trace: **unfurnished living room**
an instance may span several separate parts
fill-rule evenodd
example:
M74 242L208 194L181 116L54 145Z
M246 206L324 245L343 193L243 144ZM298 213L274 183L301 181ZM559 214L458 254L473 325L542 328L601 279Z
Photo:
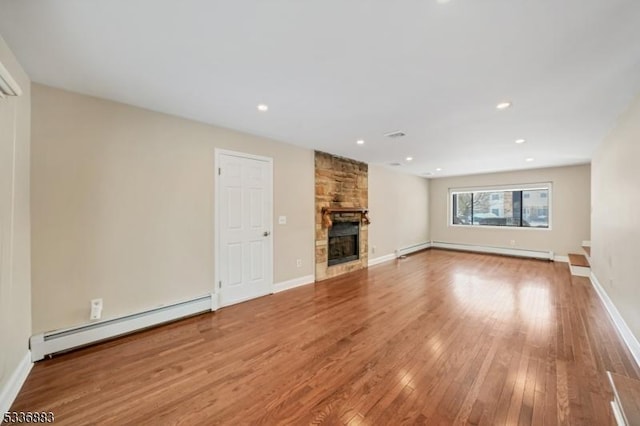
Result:
M235 0L0 0L0 424L51 423L66 425L401 425L640 425L640 3L636 0L351 0Z

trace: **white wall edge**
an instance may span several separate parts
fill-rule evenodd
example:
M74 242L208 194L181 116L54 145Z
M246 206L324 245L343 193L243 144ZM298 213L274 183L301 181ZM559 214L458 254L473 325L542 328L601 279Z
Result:
M2 63L0 63L0 79L5 84L1 85L5 88L0 89L0 98L3 98L5 96L20 96L24 93L21 88Z
M419 251L430 248L432 244L430 243L432 242L425 242L413 245L396 250L396 257L400 257L401 256L410 254Z
M555 255L553 260L556 262L560 262L569 263L569 259L568 256Z
M0 415L10 410L11 406L15 400L28 376L33 366L31 359L31 353L27 349L27 351L9 378L3 389L0 389ZM0 417L0 425L2 419Z
M554 256L552 251L541 251L521 249L498 247L464 244L441 242L435 241L431 243L431 247L436 248L476 252L482 253L497 254L519 257L534 258L548 260L553 260Z
M626 323L621 315L593 272L590 275L590 280L610 317L632 355L638 366L640 366L640 344Z
M389 261L397 259L396 258L396 254L392 253L385 255L375 258L371 259L371 257L368 261L368 267L372 266Z
M314 283L315 281L315 275L308 275L306 276L298 277L293 279L274 284L274 293L278 293L287 290L298 287Z
M215 306L215 295L209 293L208 295L182 302L103 321L85 324L77 327L37 334L30 337L31 360L35 362L43 359L47 355L87 345L177 320L213 310Z

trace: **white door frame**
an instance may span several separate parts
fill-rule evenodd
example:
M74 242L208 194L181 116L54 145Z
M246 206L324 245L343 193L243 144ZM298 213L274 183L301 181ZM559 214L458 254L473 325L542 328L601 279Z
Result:
M271 253L271 273L269 278L271 281L271 294L274 294L274 281L273 277L274 271L274 261L273 242L274 238L273 213L274 209L273 198L273 159L270 157L261 156L223 149L214 148L214 204L213 208L214 224L214 275L213 298L212 304L215 310L220 307L220 281L219 267L220 263L219 212L220 203L219 196L220 192L219 187L221 179L219 178L220 158L221 155L227 155L268 162L268 178L270 182L269 189L267 195L271 203L272 215L272 222L270 225L271 238L269 244L269 249Z

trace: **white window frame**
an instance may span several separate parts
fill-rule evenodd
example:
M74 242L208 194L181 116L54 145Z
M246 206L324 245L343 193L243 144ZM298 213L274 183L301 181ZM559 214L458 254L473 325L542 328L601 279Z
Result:
M508 185L501 185L470 187L463 187L449 188L448 192L447 213L447 227L467 229L497 229L515 231L513 230L534 231L552 231L553 210L552 206L553 198L553 182L543 182L541 183L532 183ZM533 190L548 190L548 227L544 228L532 227L510 226L475 225L471 224L469 225L453 224L453 195L462 193L477 192L514 191L530 191ZM524 196L522 201L524 203Z

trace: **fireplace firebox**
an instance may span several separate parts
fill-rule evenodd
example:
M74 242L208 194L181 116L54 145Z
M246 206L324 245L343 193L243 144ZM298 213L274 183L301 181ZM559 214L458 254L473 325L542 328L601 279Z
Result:
M328 266L331 266L359 259L359 222L334 222L328 233Z

